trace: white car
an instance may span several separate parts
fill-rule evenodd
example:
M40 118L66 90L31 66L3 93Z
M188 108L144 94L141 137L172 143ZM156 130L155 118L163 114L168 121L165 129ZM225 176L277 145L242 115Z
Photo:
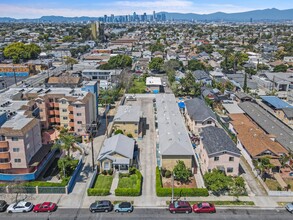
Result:
M29 212L33 209L34 205L30 202L20 201L21 202L14 203L8 206L7 211L9 213L17 212L21 212L26 213L24 212Z

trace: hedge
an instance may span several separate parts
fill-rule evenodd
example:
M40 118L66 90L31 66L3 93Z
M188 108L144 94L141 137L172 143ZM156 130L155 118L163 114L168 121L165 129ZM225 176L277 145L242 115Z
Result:
M88 196L105 196L110 195L110 190L106 189L88 188L90 189L87 189L87 192Z
M204 197L209 196L208 190L205 188L174 188L174 196L179 197L183 196L200 197ZM162 181L159 167L157 167L156 170L156 193L158 197L167 197L172 196L172 188L163 188L162 183Z
M117 188L115 191L115 195L118 196L139 196L141 195L142 179L142 175L139 170L136 170L135 175L137 175L137 182L135 188ZM127 178L126 176L125 178Z

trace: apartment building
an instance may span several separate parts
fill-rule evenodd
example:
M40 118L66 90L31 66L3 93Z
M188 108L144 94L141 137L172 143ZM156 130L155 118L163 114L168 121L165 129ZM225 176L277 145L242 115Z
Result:
M96 98L94 93L84 91L80 88L75 89L65 88L52 88L44 91L40 91L35 100L40 110L40 116L41 126L43 130L52 129L58 127L62 127L68 129L68 131L73 133L77 135L85 135L87 132L87 126L97 121Z

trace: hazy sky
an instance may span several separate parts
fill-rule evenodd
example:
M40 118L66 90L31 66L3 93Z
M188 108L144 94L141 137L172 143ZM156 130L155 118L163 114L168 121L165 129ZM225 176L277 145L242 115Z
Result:
M80 16L92 16L97 17L106 14L112 14L119 15L132 14L134 11L140 14L145 12L149 14L154 10L157 12L164 11L170 12L193 13L197 13L201 14L217 12L219 11L231 13L232 12L239 12L258 9L274 8L283 9L289 9L293 8L293 0L0 0L0 17L29 18L37 18L44 15Z

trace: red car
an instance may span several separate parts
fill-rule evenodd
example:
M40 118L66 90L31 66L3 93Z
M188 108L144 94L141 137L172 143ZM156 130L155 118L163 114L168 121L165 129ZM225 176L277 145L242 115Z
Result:
M203 203L194 204L193 207L193 211L196 213L215 213L216 211L215 206L213 204L206 202L201 202Z
M35 205L33 209L33 212L52 212L56 210L57 208L57 207L56 203L47 202L43 202L45 203Z
M192 211L192 209L189 203L190 202L184 201L176 201L172 203L170 203L169 207L169 211L172 213L191 213Z

